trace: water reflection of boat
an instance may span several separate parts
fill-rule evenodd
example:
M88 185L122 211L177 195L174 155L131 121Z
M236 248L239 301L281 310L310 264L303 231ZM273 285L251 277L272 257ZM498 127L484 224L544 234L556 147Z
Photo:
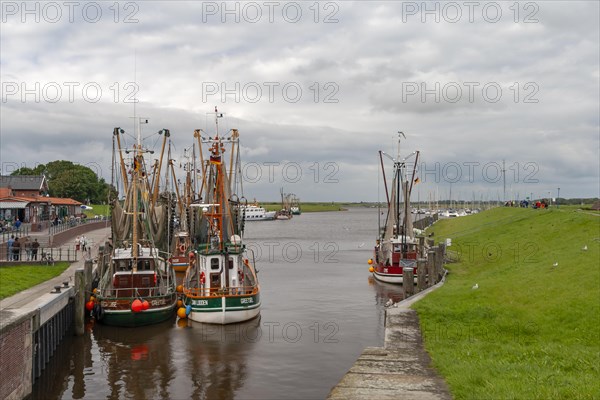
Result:
M404 159L400 159L400 138L399 136L397 157L393 158L380 150L380 160L383 168L383 155L393 160L394 166L391 187L391 195L387 191L387 182L383 170L388 206L388 211L384 226L380 231L380 236L377 241L374 252L375 262L370 269L376 279L388 283L403 284L403 269L410 267L415 268L418 254L418 244L415 238L413 229L410 202L410 196L415 179L416 167L418 162L419 152L414 152ZM410 182L408 178L407 160L414 155L416 156L414 162ZM400 131L399 135L403 135Z
M239 148L238 131L234 130L230 138L219 137L218 120L222 115L215 110L215 119L216 133L214 137L205 138L203 143L208 144L210 153L208 162L203 167L203 183L205 204L195 204L203 209L200 225L200 236L195 250L190 256L190 264L183 283L184 302L191 310L188 317L194 321L218 324L227 324L249 320L260 314L260 288L254 266L254 257L249 257L245 246L242 241L244 226L240 201L231 185L231 175L233 171L239 171L239 152L234 163L235 147ZM231 145L231 163L229 177L224 158L225 144Z

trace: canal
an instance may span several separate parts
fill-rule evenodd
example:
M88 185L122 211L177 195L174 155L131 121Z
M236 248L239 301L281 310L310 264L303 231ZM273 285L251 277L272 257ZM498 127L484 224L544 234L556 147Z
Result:
M246 226L246 243L255 251L262 292L261 318L242 324L227 326L213 326L173 319L162 324L143 328L114 328L88 322L84 336L66 338L33 388L31 399L323 399L351 366L365 347L383 345L384 304L391 298L396 302L402 299L402 288L373 281L368 272L367 260L371 255L377 233L377 209L353 208L344 212L306 213L287 221L249 222Z

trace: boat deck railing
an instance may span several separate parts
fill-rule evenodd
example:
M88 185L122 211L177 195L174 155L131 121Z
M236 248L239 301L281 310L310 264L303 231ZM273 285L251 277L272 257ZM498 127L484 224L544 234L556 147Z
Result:
M155 297L162 296L170 294L175 292L164 287L157 286L153 287L148 287L140 288L136 287L128 288L110 288L101 290L99 289L97 293L98 297L105 299L108 298L130 298L134 297L136 298Z
M209 288L184 288L184 293L187 297L194 298L199 298L217 296L240 296L253 295L258 293L258 286L238 286L240 287L216 288L213 289Z

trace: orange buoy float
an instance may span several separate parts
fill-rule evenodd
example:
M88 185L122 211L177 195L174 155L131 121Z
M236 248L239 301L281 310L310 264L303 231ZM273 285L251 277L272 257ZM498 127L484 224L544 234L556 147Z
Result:
M369 272L372 273L374 272L374 269L371 265L369 268Z
M184 307L180 307L177 311L177 316L181 319L183 319L187 318L186 308Z
M183 285L179 285L176 287L176 291L180 293L183 292Z
M177 308L181 308L183 305L183 301L181 300L177 300L177 304L176 302Z
M368 262L369 265L372 265L373 264L373 260L371 259L369 259Z
M88 301L95 302L96 299L95 296L91 295L93 296L90 296L90 300Z
M131 308L132 311L138 313L136 312L141 312L143 307L142 303L139 299L135 299L132 303Z
M142 303L142 309L144 310L148 310L150 306L149 302L146 300L145 299Z

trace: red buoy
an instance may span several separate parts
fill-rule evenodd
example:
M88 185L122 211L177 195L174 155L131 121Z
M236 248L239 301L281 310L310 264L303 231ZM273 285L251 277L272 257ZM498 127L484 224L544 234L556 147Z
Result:
M150 305L148 301L146 300L145 299L142 303L142 309L145 310L149 309Z
M94 302L92 301L88 301L87 303L86 301L85 307L87 311L91 311L94 307Z
M133 312L138 312L142 311L143 306L141 301L139 299L135 299L132 303L131 308Z

